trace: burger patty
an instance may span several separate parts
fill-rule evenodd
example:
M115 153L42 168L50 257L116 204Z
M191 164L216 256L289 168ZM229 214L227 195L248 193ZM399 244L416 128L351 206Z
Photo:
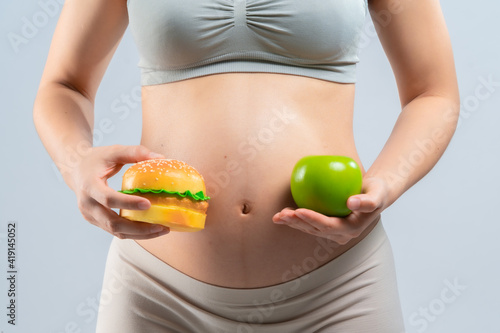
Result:
M174 194L158 193L160 194L150 193L137 193L133 195L135 195L143 197L149 200L152 204L170 206L176 206L185 208L205 213L208 207L208 201L195 200L187 196L183 197Z

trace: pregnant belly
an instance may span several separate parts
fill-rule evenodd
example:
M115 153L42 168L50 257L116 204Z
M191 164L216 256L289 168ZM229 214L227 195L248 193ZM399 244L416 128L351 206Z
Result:
M282 225L275 225L270 218L285 207L295 207L290 191L290 177L294 164L302 157L308 155L348 155L360 162L355 149L352 133L352 95L343 90L348 88L314 79L265 74L253 76L246 74L211 76L174 84L148 88L143 91L143 131L142 144L170 158L180 159L194 166L204 177L210 199L205 230L193 233L174 232L156 239L137 241L141 246L168 264L190 276L208 283L229 287L244 288L266 286L290 280L324 264L349 248L352 244L341 246Z

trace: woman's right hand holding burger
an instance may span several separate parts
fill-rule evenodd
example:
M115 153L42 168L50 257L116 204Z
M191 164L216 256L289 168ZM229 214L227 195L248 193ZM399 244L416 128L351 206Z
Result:
M169 232L169 228L155 224L131 221L120 216L111 208L121 209L142 210L148 209L151 204L147 199L136 196L124 194L110 188L107 183L107 179L118 173L123 166L128 163L134 163L144 160L155 158L165 158L160 154L155 153L143 146L135 146L113 145L114 146L93 147L88 149L75 166L70 175L71 187L77 196L78 206L84 218L91 223L107 231L118 238L147 239L163 235Z

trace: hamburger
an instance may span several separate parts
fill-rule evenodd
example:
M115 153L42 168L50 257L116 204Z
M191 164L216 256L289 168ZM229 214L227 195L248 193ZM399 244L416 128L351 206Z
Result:
M121 192L126 194L144 197L151 202L151 207L146 210L136 210L120 209L120 216L132 220L164 225L169 227L171 231L198 231L204 229L209 197L205 195L206 191L204 179L196 169L182 161L171 159L150 159L133 164L123 175Z

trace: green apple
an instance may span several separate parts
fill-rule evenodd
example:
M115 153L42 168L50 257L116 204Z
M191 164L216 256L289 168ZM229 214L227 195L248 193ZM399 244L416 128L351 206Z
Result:
M349 197L361 193L362 181L362 173L360 167L351 157L340 156L316 155L314 156L306 156L300 159L296 164L292 172L291 179L291 192L294 200L298 207L310 209L328 216L344 217L351 213L346 204Z

